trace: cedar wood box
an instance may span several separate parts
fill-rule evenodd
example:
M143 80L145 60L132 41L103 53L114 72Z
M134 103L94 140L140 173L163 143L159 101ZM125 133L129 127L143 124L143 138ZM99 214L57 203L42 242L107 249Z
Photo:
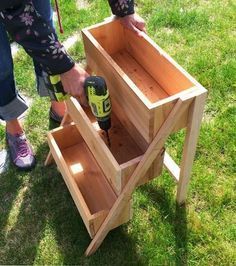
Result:
M48 139L51 153L65 181L90 235L93 238L137 165L158 131L168 116L174 105L182 95L192 95L184 103L187 107L181 118L177 121L173 131L186 127L189 132L185 145L184 158L182 166L187 180L190 171L195 150L197 135L202 114L206 90L145 34L142 39L129 30L123 28L118 20L106 20L106 21L82 30L84 44L88 69L94 74L103 76L107 83L111 97L112 105L112 127L110 131L111 141L111 148L109 149L104 136L97 126L95 119L88 108L82 107L74 97L67 100L68 116L73 122L62 126L48 133ZM164 157L164 148L157 157L151 167L139 183L140 185L161 174L163 166L163 160L167 168L177 181L181 180L181 170L168 154ZM131 200L129 200L122 214L113 225L113 228L131 219ZM196 137L191 141L192 129L192 121L197 117ZM195 98L203 95L199 111L192 104ZM180 195L180 202L184 200L186 192L181 192L183 196ZM183 187L186 191L186 181ZM46 164L51 161L47 159ZM189 145L189 141L194 143Z

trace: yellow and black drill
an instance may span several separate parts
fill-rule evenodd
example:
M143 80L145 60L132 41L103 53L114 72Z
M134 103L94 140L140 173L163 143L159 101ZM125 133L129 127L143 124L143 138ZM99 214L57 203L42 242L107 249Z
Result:
M106 132L107 139L109 147L111 146L108 131L111 127L111 104L109 92L105 81L102 77L98 76L89 76L85 81L84 85L85 91L89 105L90 105L92 113L93 113L97 120L100 128Z
M111 146L108 132L111 127L111 104L109 92L105 81L103 77L97 76L91 76L86 79L84 85L85 92L89 105L94 116L96 117L99 127L106 132L107 139L109 147ZM69 96L65 92L61 83L59 74L55 76L49 76L50 82L49 88L57 101L61 101L66 100Z

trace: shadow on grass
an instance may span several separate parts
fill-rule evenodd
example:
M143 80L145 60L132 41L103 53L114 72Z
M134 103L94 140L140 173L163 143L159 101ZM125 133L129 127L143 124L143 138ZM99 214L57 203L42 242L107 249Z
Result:
M140 256L136 245L136 241L127 231L126 224L110 232L105 239L100 247L94 255L88 258L84 257L84 253L91 240L63 180L55 165L44 167L44 162L48 152L48 146L46 142L42 145L40 145L37 151L37 165L35 169L28 173L21 173L12 168L1 177L1 181L0 197L6 201L0 205L0 211L4 210L4 214L0 218L0 237L1 243L0 258L0 264L55 264L104 265L147 265L149 259ZM153 201L161 216L172 225L173 234L175 235L175 247L176 265L187 265L187 245L186 212L185 207L173 207L173 202L163 190L154 188L148 184L140 188L142 192ZM14 209L12 205L17 205L17 214L14 222L9 222L9 213ZM18 202L19 192L23 186L27 186L21 197L20 202ZM50 129L54 128L57 124L50 122Z
M60 123L58 123L50 119L49 118L49 123L48 130L51 130L55 128L60 126Z
M23 180L21 176L17 177L16 178L15 171L15 170L11 164L9 167L10 169L0 175L0 262L1 266L4 262L2 259L3 249L7 249L9 244L5 236L7 233L9 225L9 221L10 213L13 208L14 204L15 204L18 193L23 183Z
M173 204L173 195L169 196L163 188L154 188L151 184L147 184L140 188L142 193L146 194L148 198L150 198L158 210L161 216L163 221L167 222L171 225L172 231L175 237L175 259L176 265L188 265L188 254L187 239L188 241L187 234L187 223L186 210L186 206L184 205L179 206L175 201Z
M141 259L136 252L135 241L131 239L123 226L109 233L99 250L92 256L88 258L84 257L84 252L91 241L78 211L75 206L61 175L57 170L55 165L44 167L43 163L48 151L48 147L46 143L39 147L37 151L37 165L35 169L28 173L24 174L28 182L19 204L18 211L15 222L6 234L2 234L1 239L4 244L2 247L0 264L49 264L110 265L125 265L135 264L144 265ZM11 190L11 195L6 209L3 205L5 212L4 219L1 217L1 233L5 226L9 226L8 215L17 196L22 183L19 177L21 173L14 171L14 181L4 188L6 194L7 189Z

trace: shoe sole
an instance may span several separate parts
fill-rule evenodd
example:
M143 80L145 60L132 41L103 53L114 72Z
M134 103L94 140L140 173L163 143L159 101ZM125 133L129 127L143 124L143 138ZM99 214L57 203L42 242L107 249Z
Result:
M27 167L20 167L16 165L13 161L11 157L11 154L9 150L9 146L7 140L7 136L6 138L6 144L8 148L9 158L10 162L17 170L22 171L29 171L33 169L36 165L36 160L34 157L34 162L32 163L33 164Z
M34 167L35 169L36 163L36 159L33 164L31 166L25 167L20 167L16 165L11 161L11 162L17 170L22 171L26 171L24 172L31 171Z

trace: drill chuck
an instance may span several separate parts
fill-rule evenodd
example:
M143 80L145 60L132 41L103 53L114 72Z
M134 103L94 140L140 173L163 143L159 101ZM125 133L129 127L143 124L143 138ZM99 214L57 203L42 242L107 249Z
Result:
M106 131L110 129L111 127L111 121L110 117L105 118L107 119L99 120L97 119L99 126L102 130Z

